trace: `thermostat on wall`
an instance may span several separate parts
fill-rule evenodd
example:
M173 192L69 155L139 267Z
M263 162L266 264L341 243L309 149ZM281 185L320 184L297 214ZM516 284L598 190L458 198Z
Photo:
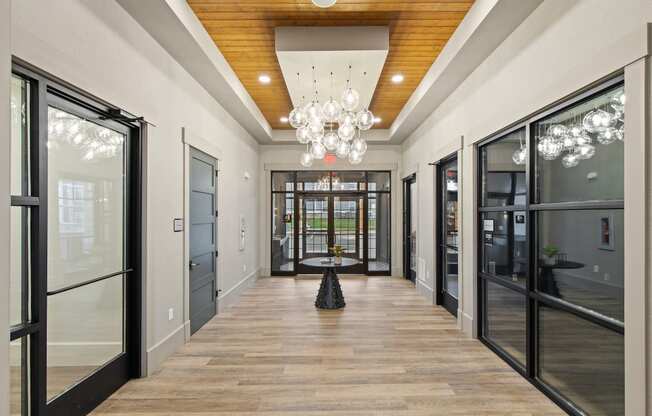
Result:
M173 231L176 232L180 232L184 230L184 223L183 218L174 218L173 221Z

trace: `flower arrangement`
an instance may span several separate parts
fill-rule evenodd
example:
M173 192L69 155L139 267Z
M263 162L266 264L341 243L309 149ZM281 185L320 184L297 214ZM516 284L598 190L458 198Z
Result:
M546 264L550 265L555 264L556 261L555 256L559 253L559 249L556 245L552 244L549 244L544 247L542 251L546 258L545 257Z
M337 244L332 247L329 248L329 252L335 257L335 263L337 264L341 264L342 260L342 255L344 251L341 245Z

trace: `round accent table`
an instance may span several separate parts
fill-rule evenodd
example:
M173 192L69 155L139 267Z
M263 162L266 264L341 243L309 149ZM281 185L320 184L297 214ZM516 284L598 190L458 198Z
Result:
M342 264L335 264L333 257L318 257L308 259L301 261L301 264L311 267L323 269L323 276L318 294L315 303L316 307L322 309L337 309L345 307L345 303L340 284L336 272L337 268L344 268L356 265L360 263L357 259L342 257Z
M541 278L540 289L544 292L548 294L561 299L563 298L559 290L554 274L554 269L575 269L584 268L584 264L572 261L561 261L552 265L540 264L541 272Z

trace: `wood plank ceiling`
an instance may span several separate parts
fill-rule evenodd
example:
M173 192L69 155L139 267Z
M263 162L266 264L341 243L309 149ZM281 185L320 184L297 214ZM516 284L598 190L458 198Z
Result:
M188 0L189 4L262 112L272 127L276 129L288 129L288 125L280 122L281 116L287 116L292 107L291 101L275 54L274 37L274 28L280 26L366 26L381 25L390 27L390 46L389 53L370 107L371 111L383 120L376 127L389 128L473 3L473 0L338 0L336 5L327 9L321 9L313 5L310 0ZM271 84L261 85L257 78L264 73L271 77ZM400 84L392 84L391 76L401 73L406 79Z

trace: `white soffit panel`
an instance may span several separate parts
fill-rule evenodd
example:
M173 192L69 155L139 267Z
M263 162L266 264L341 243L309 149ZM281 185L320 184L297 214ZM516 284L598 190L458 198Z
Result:
M371 26L369 27L278 27L275 31L275 43L276 53L293 106L300 105L303 96L306 103L314 97L313 76L312 69L314 65L319 102L324 103L331 95L338 100L345 88L349 74L349 64L351 68L351 86L360 93L360 108L369 106L382 71L389 50L389 29L384 26ZM333 84L331 88L331 71L333 75Z

